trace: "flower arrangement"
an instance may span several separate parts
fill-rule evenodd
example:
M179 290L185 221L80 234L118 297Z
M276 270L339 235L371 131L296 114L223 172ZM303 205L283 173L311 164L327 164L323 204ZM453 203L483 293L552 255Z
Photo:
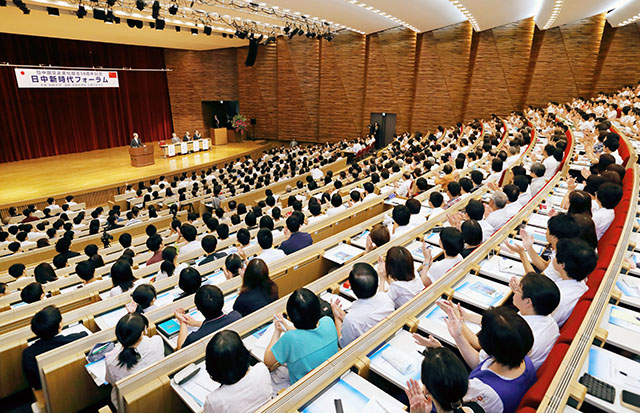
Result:
M242 132L247 130L248 124L247 120L245 116L240 114L236 114L232 119L232 123L231 124L233 129L237 132Z

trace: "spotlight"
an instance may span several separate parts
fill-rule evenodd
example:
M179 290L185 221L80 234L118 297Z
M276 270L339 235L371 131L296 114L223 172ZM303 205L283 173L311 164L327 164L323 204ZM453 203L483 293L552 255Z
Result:
M79 5L77 12L77 14L76 12L78 18L81 19L85 16L86 16L87 12L84 6L83 5Z
M155 23L156 29L157 30L163 30L165 27L165 20L163 19L156 19Z
M159 1L157 0L153 2L152 9L152 17L157 20L159 16L160 6Z
M144 0L137 0L136 3L136 5L137 9L141 11L145 8L145 4Z
M177 4L173 3L168 9L169 13L173 15L176 15L178 11L178 7Z
M212 28L209 26L204 26L204 27L203 31L205 35L210 36L212 32Z
M198 35L198 29L194 28L191 29L191 34L194 35Z
M59 9L54 7L47 7L47 9L48 15L53 16L59 16Z

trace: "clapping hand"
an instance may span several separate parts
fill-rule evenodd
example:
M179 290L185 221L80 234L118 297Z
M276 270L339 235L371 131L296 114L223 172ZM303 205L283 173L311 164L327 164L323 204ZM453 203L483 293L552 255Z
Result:
M415 341L418 345L430 348L434 348L441 347L441 343L435 338L431 336L427 337L417 334L413 333L413 337Z
M331 307L334 317L342 321L343 321L346 315L340 304L340 299L336 299L331 302Z
M409 400L410 408L411 413L427 413L431 412L432 408L432 404L431 400L425 397L421 384L414 379L410 379L407 383L407 388L405 392Z
M520 231L520 235L525 249L529 249L533 247L533 238L523 227Z

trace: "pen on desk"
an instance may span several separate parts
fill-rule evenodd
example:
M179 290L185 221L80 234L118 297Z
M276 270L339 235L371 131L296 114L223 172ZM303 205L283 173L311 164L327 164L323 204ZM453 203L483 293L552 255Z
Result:
M334 404L336 413L344 413L343 407L341 399L334 399Z
M200 370L200 367L199 367L196 369L184 378L178 382L178 385L182 385L184 384L190 380L198 374Z

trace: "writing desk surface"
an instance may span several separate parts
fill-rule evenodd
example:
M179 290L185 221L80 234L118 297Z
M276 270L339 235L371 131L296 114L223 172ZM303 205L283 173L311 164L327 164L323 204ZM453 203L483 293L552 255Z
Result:
M341 399L344 413L359 413L365 411L375 411L402 412L406 410L406 406L401 403L368 381L352 371L348 371L337 380L330 385L298 411L306 413L325 413L335 411L334 399ZM378 402L383 408L377 406Z
M509 286L474 275L468 275L455 285L453 298L468 303L484 310L494 307L502 305L506 300L510 294L510 290Z
M640 309L640 278L636 277L627 274L625 275L620 275L616 283L617 289L621 291L622 295L620 301L621 303Z
M456 346L454 339L449 332L445 322L446 314L437 304L433 304L423 313L419 317L418 329L421 331L429 334L441 341L446 343L454 347ZM481 326L478 324L472 323L467 321L466 324L474 333L479 333ZM467 313L479 315L479 314L471 310L465 309Z
M127 310L125 306L120 307L112 310L95 317L94 320L96 324L101 330L105 330L110 328L115 327L118 322L123 316L127 314Z
M579 378L586 372L597 378L610 384L615 387L615 393L614 402L613 404L588 394L585 397L585 402L602 410L609 413L630 412L634 412L620 404L622 390L625 390L640 394L640 363L603 348L592 346L587 359L581 368Z
M364 253L364 250L355 246L349 244L343 243L339 243L339 244L327 250L323 255L324 258L329 260L340 265L344 264L358 257Z
M496 255L484 260L480 262L480 274L485 276L508 284L512 277L520 277L524 276L525 272L523 265L520 261Z
M413 257L415 261L417 261L421 263L424 262L424 256L422 252L422 242L417 240L412 242L408 245L406 247ZM444 252L440 247L428 244L427 243L427 248L431 251L432 259L437 257Z
M406 383L410 378L420 382L421 370L421 366L424 356L420 353L424 348L416 344L412 334L401 328L394 336L369 356L370 362L370 369L386 379L395 385L403 389L407 388ZM403 360L405 370L401 371L388 361L386 355L391 352L397 354L399 353Z
M622 349L636 354L640 354L640 346L637 345L640 341L640 313L629 309L614 305L609 304L606 309L605 313L601 320L600 327L608 331L606 342Z
M205 359L195 364L196 368L200 369L196 375L184 384L180 385L172 378L170 382L172 388L177 394L193 412L198 413L202 412L207 395L220 386L220 384L212 380L206 370Z

